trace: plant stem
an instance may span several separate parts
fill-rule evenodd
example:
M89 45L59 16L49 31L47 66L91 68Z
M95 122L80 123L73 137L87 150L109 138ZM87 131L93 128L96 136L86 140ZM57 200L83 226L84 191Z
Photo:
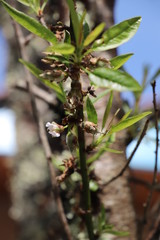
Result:
M80 81L80 71L79 67L75 65L75 66L72 67L72 73L71 80L72 78L71 89L71 96L73 100L73 102L75 101L74 105L76 106L77 130L79 149L79 156L81 175L82 176L83 192L82 199L84 211L85 222L88 233L89 238L90 240L94 240L93 225L92 221L91 206L91 199L89 187L89 180L87 166L86 162L85 143L85 139L84 130L81 124L84 120L83 109L83 96L82 89Z
M91 208L91 200L89 186L89 180L87 167L86 162L85 147L85 143L84 130L80 127L82 126L78 126L78 136L79 150L79 154L81 173L82 177L83 189L83 202L85 213L85 222L87 229L89 237L90 240L94 240L93 225L92 221ZM83 111L83 107L82 110L80 111Z

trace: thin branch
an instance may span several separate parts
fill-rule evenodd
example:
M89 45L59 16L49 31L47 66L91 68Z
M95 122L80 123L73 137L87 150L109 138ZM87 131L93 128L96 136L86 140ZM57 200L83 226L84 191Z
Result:
M146 133L148 127L149 121L149 119L147 119L145 123L144 127L139 138L135 147L131 154L126 163L119 173L111 179L106 183L104 183L104 186L110 185L109 184L117 179L122 176L125 171L128 167L132 159L140 144L142 140Z
M154 190L155 191L159 192L160 190L160 184L159 183L154 185L154 187L152 185L152 184L142 179L140 179L132 176L128 178L129 181L135 183L133 184L142 185L145 187L149 189L151 189L153 187Z
M143 221L144 225L147 221L147 218L148 210L150 206L151 201L154 188L154 187L157 182L157 173L158 157L158 152L159 138L158 133L159 135L158 130L159 132L158 127L158 111L156 99L156 94L155 89L156 85L156 81L155 80L151 82L152 89L153 93L153 101L155 120L156 139L156 143L155 158L155 164L153 178L152 182L152 186L149 193L148 197L144 206L144 210Z
M32 39L34 39L35 36L31 33L27 35L24 39L24 43L22 43L26 46L29 44Z
M53 194L54 194L57 205L58 211L61 221L63 224L65 233L68 240L72 240L72 238L68 224L64 211L62 202L59 193L59 191L56 180L56 176L55 171L53 167L52 160L52 155L50 147L48 142L44 125L41 118L40 118L35 99L35 96L33 92L33 80L31 75L29 71L25 68L24 67L25 73L25 79L31 99L32 106L32 110L37 123L40 137L41 140L48 164L51 178L52 190ZM13 24L15 31L20 50L21 56L25 61L28 61L28 56L25 47L24 43L25 43L24 37L22 31L20 27L17 23L13 21Z
M57 105L57 101L55 97L54 98L53 94L51 94L35 85L34 84L32 88L33 92L33 93L35 97L40 99L49 104L55 107ZM25 82L22 82L18 83L14 85L11 86L11 89L16 88L23 91L28 91L27 87Z

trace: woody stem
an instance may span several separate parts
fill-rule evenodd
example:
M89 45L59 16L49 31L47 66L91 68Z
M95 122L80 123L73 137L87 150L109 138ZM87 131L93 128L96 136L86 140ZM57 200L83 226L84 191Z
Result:
M76 110L77 122L78 122L77 126L77 130L79 149L79 155L80 167L82 179L83 189L82 200L84 211L85 223L88 233L89 238L90 240L94 240L93 225L92 221L91 208L91 199L89 187L89 179L87 166L86 161L85 141L85 137L84 130L81 123L84 121L83 108L83 97L81 85L79 78L80 73L79 68L75 67L75 69L73 66L73 71L71 89L73 101L75 100Z

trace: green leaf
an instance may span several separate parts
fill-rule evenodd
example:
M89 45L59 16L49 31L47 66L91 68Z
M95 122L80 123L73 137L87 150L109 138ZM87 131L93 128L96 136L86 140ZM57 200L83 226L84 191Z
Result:
M90 121L96 124L97 124L97 114L93 104L89 97L87 97L86 103L86 107L88 119L88 121Z
M129 19L122 22L110 28L106 31L105 31L103 35L103 39L101 39L94 44L93 43L92 50L95 51L102 51L116 48L117 47L126 42L134 36L139 26L141 21L141 17L135 17L130 19Z
M160 74L160 70L159 68L151 78L150 80L151 84L154 80L155 82L155 80Z
M102 32L105 26L105 23L102 23L100 24L92 31L90 33L87 37L84 42L84 47L88 46L88 45L94 41Z
M70 61L66 58L64 56L58 55L50 55L50 52L49 54L48 52L49 55L46 56L46 59L51 60L55 60L61 62L65 64L70 64Z
M69 7L71 18L72 23L73 27L74 34L76 42L77 47L79 44L79 34L80 36L79 29L80 29L79 26L80 25L79 22L78 16L76 11L75 8L73 0L67 0L67 3Z
M58 44L54 44L54 45L47 48L46 51L49 52L54 52L59 53L65 55L73 54L73 53L75 49L76 48L72 45L68 43L56 43Z
M43 11L48 1L49 0L43 0L43 3L41 8L42 10Z
M36 13L38 14L38 12L40 9L40 0L34 0L34 5Z
M111 59L110 60L112 66L115 70L119 68L127 61L128 61L128 60L133 54L134 53L130 53L126 54L122 54L124 55L117 56Z
M102 155L105 151L105 149L103 146L101 149L89 158L87 160L87 164L89 164L93 163L93 162L98 160Z
M71 38L70 34L66 29L65 33L65 37L64 42L70 44L71 44Z
M41 8L42 10L43 11L48 1L49 0L43 0L43 3Z
M135 116L125 119L122 121L121 121L117 124L111 127L110 132L109 130L109 134L111 134L115 132L118 132L130 126L139 121L145 117L152 113L153 112L145 112L140 114L139 114Z
M2 0L1 2L4 7L11 17L17 22L25 28L34 34L54 44L55 43L57 42L56 36L48 29L43 26L37 21L33 18L32 18L25 14L13 8L8 4L6 2Z
M119 120L122 121L128 118L128 117L132 111L132 109L130 110Z
M30 72L43 83L47 86L51 88L55 91L58 98L61 102L64 102L65 100L65 96L58 84L53 82L52 83L47 80L42 78L41 76L40 78L40 74L44 71L42 71L35 66L34 64L27 62L22 59L18 60L24 65L25 65Z
M119 70L115 70L107 68L97 68L91 73L90 71L89 76L89 77L93 84L100 87L109 88L113 90L120 91L141 91L141 87L137 81L131 76L127 73L123 72Z
M105 151L108 152L119 154L122 154L123 152L124 151L120 151L115 149L108 148L104 148Z
M85 18L86 14L86 10L84 10L81 16L80 14L78 15L79 19L79 23L80 21L79 25L80 29L79 30L79 45L81 45L84 40L84 32L83 25Z
M26 6L30 6L29 0L19 0L17 1L25 5Z
M122 154L124 152L122 151L121 151L113 149L106 147L102 146L104 147L100 148L101 149L89 158L87 160L87 164L89 164L93 163L93 162L98 160L105 152L109 152L118 154ZM110 145L110 141L108 144L105 144L109 146Z
M107 120L112 106L113 96L113 92L111 92L110 95L108 102L106 106L106 107L103 118L102 125L102 130L104 128Z
M85 40L88 35L89 35L90 31L89 25L85 19L83 26L83 33L84 37L83 35L84 39Z
M106 233L121 237L129 236L131 234L128 232L119 231L111 229L106 229L104 228L103 232Z

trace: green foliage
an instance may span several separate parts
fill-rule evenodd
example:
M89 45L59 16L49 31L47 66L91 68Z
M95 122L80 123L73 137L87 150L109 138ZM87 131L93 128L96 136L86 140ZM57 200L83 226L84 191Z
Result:
M58 98L61 102L64 102L65 101L65 97L64 92L63 92L58 84L53 82L48 81L48 80L41 77L40 76L43 72L43 71L39 69L33 64L29 62L23 61L25 60L20 59L20 62L27 67L28 70L38 79L44 84L48 87L54 90L55 91Z
M93 84L99 87L108 88L109 88L116 91L141 91L141 87L135 79L127 73L119 70L115 70L107 68L98 68L89 73L89 77Z
M152 113L153 112L145 112L140 114L139 114L135 116L129 118L125 118L122 120L117 124L112 126L109 132L109 134L111 134L115 132L118 132L134 124L142 119Z
M43 26L37 21L34 18L30 17L22 12L19 11L15 9L5 2L6 1L1 0L1 2L4 7L11 17L17 22L25 28L34 34L54 44L55 43L57 42L56 37L51 31Z
M74 53L75 47L72 45L68 43L60 43L58 44L54 44L54 45L47 48L46 51L50 53L55 53L53 52L59 53L63 55L69 55Z
M86 107L88 119L88 121L94 122L92 123L97 124L98 119L97 118L97 114L93 104L89 97L87 97L86 103Z
M113 96L113 92L111 92L108 102L106 106L106 107L103 118L102 125L102 130L104 128L107 120L112 106Z
M98 218L98 222L97 227L98 225L97 231L99 235L100 235L104 233L106 233L121 237L124 236L128 236L129 234L128 232L118 231L114 229L114 226L106 223L106 215L104 206L102 205L100 213ZM100 239L102 240L103 238L103 240L106 239L106 234L104 239L103 236L103 234L102 237Z
M67 0L67 3L69 7L71 18L72 23L73 27L74 33L75 38L77 47L79 46L79 42L80 30L80 25L77 13L75 9L74 3L73 0Z
M141 21L141 17L136 17L124 21L110 28L103 34L102 38L95 42L91 48L91 51L101 51L113 49L121 45L126 42L134 36L136 32L139 27Z
M26 6L30 6L30 2L31 2L33 1L25 0L18 0L18 2L19 2Z
M87 164L90 164L96 161L106 152L114 153L118 154L122 154L123 152L124 151L120 151L115 149L108 148L110 147L108 147L104 146L100 148L94 155L89 158L88 157ZM110 142L109 142L104 145L108 145L109 146L110 144Z
M19 2L26 6L31 8L37 15L39 15L39 11L43 11L45 7L48 0L42 0L44 1L36 0L18 0L18 2Z
M88 45L94 41L102 32L105 26L105 23L102 23L100 24L91 32L90 33L87 37L84 42L84 47L88 46Z
M119 68L124 65L124 63L128 61L133 54L134 53L127 53L129 54L125 54L118 56L117 56L111 59L110 60L112 66L115 70Z

